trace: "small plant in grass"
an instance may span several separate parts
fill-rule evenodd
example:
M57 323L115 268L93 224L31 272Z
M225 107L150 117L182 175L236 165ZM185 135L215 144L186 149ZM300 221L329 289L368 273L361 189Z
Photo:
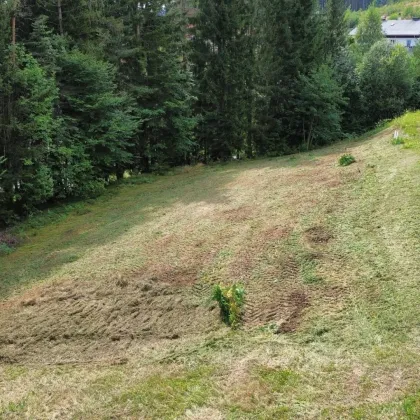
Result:
M403 138L399 137L395 137L397 138L393 138L392 143L392 145L403 145L405 143Z
M245 291L243 287L239 285L235 284L226 287L219 284L214 287L212 299L217 301L220 307L221 313L222 318L225 323L235 329L239 326L241 313L244 302L245 295Z
M350 154L345 154L341 156L339 160L339 165L342 166L348 166L351 164L356 162L356 160L354 156Z
M19 244L19 239L15 236L5 232L0 232L0 256L3 255L7 255L13 252L15 249Z
M14 250L14 249L10 247L6 244L2 243L0 243L0 256L4 255L8 255L11 254Z

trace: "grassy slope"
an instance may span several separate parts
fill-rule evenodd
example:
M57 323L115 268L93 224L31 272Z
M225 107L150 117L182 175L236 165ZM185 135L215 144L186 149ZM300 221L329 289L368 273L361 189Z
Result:
M395 20L400 17L403 19L411 19L414 17L420 17L420 0L397 0L396 2L387 4L379 8L380 14L387 17ZM361 9L357 11L349 11L348 14L349 23L352 28L358 25L358 23L362 14L367 12Z
M357 142L342 143L326 149L297 156L205 168L200 167L111 191L107 196L67 212L45 224L45 216L22 227L25 243L12 255L0 257L1 275L0 290L5 300L0 306L0 417L110 418L115 417L214 419L325 418L420 418L420 337L418 304L420 296L420 217L419 114L410 114L395 123L411 136L403 147L391 145L391 129ZM241 280L248 291L244 330L232 333L217 322L217 312L207 303L211 283ZM125 311L134 296L141 310L150 311L152 320L143 319L137 325ZM134 283L168 294L171 308L134 287ZM347 168L336 167L337 158L349 149L358 162ZM121 305L116 318L103 318L103 307ZM179 340L166 339L162 327L180 334ZM136 333L148 321L148 335ZM126 338L123 326L135 330ZM57 338L67 334L67 342ZM114 341L116 330L122 336ZM176 329L180 324L185 336Z

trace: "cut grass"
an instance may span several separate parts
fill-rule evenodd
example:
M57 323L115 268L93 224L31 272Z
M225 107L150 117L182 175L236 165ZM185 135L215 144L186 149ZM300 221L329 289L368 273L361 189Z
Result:
M0 303L0 418L146 418L225 419L338 418L419 418L420 366L418 314L420 266L420 202L419 113L405 115L392 124L404 134L405 146L396 149L390 142L393 130L379 131L373 136L290 157L186 169L148 181L132 179L120 187L110 189L106 196L41 215L18 227L24 242L12 254L0 257L1 273L0 291L5 302ZM233 332L218 319L218 308L209 303L212 285L238 283L245 286L244 327ZM336 167L339 156L351 152L358 162L346 168Z
M210 399L214 394L214 388L210 380L211 369L205 367L201 367L182 374L178 374L171 376L156 375L148 378L132 389L115 398L111 406L124 407L124 412L116 414L123 417L140 415L158 419L177 419L187 411L199 407L203 407Z

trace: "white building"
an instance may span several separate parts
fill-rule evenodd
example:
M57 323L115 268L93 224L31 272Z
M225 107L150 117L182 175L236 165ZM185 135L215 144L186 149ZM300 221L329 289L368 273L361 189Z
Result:
M396 44L400 44L404 46L410 50L415 46L420 38L420 18L415 18L411 20L384 20L382 23L382 30L385 36L391 43ZM357 32L357 28L355 28L350 32L350 36L355 36Z

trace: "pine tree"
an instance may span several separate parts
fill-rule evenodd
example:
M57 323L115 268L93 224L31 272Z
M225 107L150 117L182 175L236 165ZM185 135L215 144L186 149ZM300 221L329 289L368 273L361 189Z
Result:
M60 56L57 77L60 90L59 110L64 123L57 140L56 159L58 165L54 168L59 175L55 177L58 182L63 181L57 188L61 195L87 195L97 189L101 190L111 174L120 174L131 165L132 160L131 145L132 137L138 123L133 114L128 96L117 93L115 81L115 68L108 63L101 61L90 55L77 51L71 51ZM66 171L66 177L60 174L61 169Z
M0 150L4 153L2 157L6 172L2 178L0 186L0 223L6 221L13 213L22 214L29 212L37 205L43 203L53 196L53 180L48 161L54 134L53 104L57 97L57 90L53 80L48 77L33 57L25 52L23 48L13 46L9 51L10 57L0 65Z
M141 123L134 139L135 149L135 159L132 168L149 171L160 166L179 164L188 161L190 153L194 147L193 131L195 126L195 119L191 112L194 99L192 94L193 82L192 75L189 68L185 20L178 7L159 0L153 0L137 6L138 2L127 1L123 9L124 35L118 57L119 84L121 89L126 90L135 101Z
M195 73L198 85L199 97L197 109L201 117L198 133L201 145L204 151L205 159L230 159L235 152L243 149L246 140L250 135L250 127L253 123L252 110L253 57L252 34L251 24L253 13L253 6L245 0L201 0L200 5L200 14L197 20L194 43L194 55ZM251 106L250 114L247 113L247 106Z
M299 147L303 140L302 123L299 117L298 107L302 105L301 96L302 85L300 76L308 75L318 67L322 57L321 19L312 0L276 0L268 3L262 3L262 31L260 67L260 78L264 83L259 87L263 99L259 107L259 122L258 149L261 154L281 154Z
M326 53L334 57L346 46L348 35L348 28L345 16L346 14L345 0L328 0L326 7L327 12L326 25Z

